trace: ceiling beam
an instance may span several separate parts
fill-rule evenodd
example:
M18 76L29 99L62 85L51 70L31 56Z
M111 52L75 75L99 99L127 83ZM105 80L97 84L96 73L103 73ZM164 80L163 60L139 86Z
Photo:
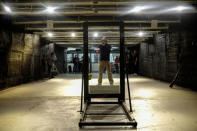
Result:
M69 35L53 35L53 37L50 37L46 34L40 36L44 38L57 39L57 38L60 39L83 39L83 37L84 36L80 35L73 37ZM104 36L108 38L109 39L119 39L119 35L107 34L99 34L99 36L95 38L94 36L90 35L89 34L89 39L100 39ZM139 36L138 37L138 32L131 34L127 33L125 33L125 39L134 38L138 38ZM153 37L153 34L157 34L157 32L153 33L145 33L143 37Z
M65 37L70 37L72 31L68 32L53 32L53 34L57 35L61 35ZM136 33L139 31L125 31L125 34L131 34ZM108 33L112 34L110 33L120 34L117 32L112 32L104 31L106 32L100 31L99 32L99 33L103 33L110 34ZM44 35L48 32L34 32L34 34L43 35ZM79 36L83 36L83 32L79 31L81 32L75 32L77 38L78 35ZM149 33L158 33L161 31L146 31ZM111 37L113 37L112 35Z
M83 48L83 43L81 42L75 43L77 42L69 42L71 43L65 42L54 42L55 44L68 46L71 47L76 45L78 48L80 44ZM125 45L136 44L141 43L139 42L125 42ZM101 43L93 43L95 44L91 43L89 44L92 45L98 45ZM117 44L109 44L112 45L119 45ZM141 42L143 42L142 40Z
M4 11L0 11L0 15L11 15L16 16L14 15L20 16L18 15L25 16L53 16L60 15L65 16L63 15L70 16L113 16L130 15L148 15L152 14L150 15L157 14L165 14L167 13L162 12L164 13L157 11L148 11L140 12L140 14L133 13L129 13L129 14L125 11L126 12L117 10L110 11L106 10L107 11L100 10L95 12L94 10L87 10L89 11L83 10L78 10L76 11L56 11L56 13L52 14L48 14L47 12L39 11L16 11L12 13L9 13ZM186 10L181 13L187 14L190 13L197 13L197 11L195 10ZM170 15L174 14L174 15L178 13L175 11L168 13L167 14L172 14Z
M69 31L67 30L74 31L83 30L83 28L81 27L57 27L52 29L44 28L40 28L34 27L36 28L32 27L28 27L24 29L27 29L25 30L32 31L67 31L65 30ZM125 27L125 30L167 30L168 28L168 26L163 26L165 27L155 27L157 28L149 27ZM110 27L104 27L100 26L102 27L93 27L88 30L92 31L106 30L110 31ZM115 30L117 31L120 29Z
M83 40L74 40L68 39L70 40L66 39L68 40L55 39L51 40L49 39L50 41L57 42L61 42L59 41L64 42L82 42L83 44ZM130 42L143 41L147 39L148 38L136 38L134 39L128 40L125 42ZM101 40L89 40L89 43L101 43ZM117 40L108 40L108 43L116 42L118 43L121 41Z
M56 44L69 45L73 45L71 46L76 45L83 45L83 42L70 42L58 41L54 41L56 42L52 42ZM136 44L143 42L144 41L135 41L131 42L125 42L125 45ZM89 43L89 45L100 45L100 43ZM111 45L119 45L119 43L114 43L116 42L112 43L108 43Z
M96 5L105 6L103 5L109 6L113 5L113 6L130 5L143 4L147 3L146 4L155 2L158 3L176 3L176 1L166 0L165 1L153 0L147 1L149 2L142 0L144 1L112 1L108 0L104 1L100 1L94 2L95 1L90 1L78 2L80 1L74 2L67 2L59 1L57 2L54 0L54 2L51 1L47 2L22 2L18 3L14 2L7 2L5 3L13 6L41 6L45 5L46 7L46 5L55 6L81 6ZM179 2L182 2L192 4L196 4L197 2L197 1L193 0L179 0Z
M81 40L82 42L83 38L84 37L50 37L46 36L45 38L51 40L57 39L62 40ZM146 38L153 37L153 35L151 34L147 35L143 35L145 36L140 37L136 35L134 36L135 35L131 36L126 36L125 34L125 40L130 40L137 39ZM118 37L114 37L106 36L109 41L112 40L120 40L120 38ZM89 37L89 40L99 40L99 41L103 38L101 36L99 37L94 38L96 37Z
M59 38L53 37L55 38L51 37L46 39L51 40L64 40L79 41L83 41L83 40L82 36L81 38ZM129 41L130 40L140 40L145 38L149 38L147 36L145 37L125 37L125 40ZM118 41L121 39L119 38L107 37L107 40L110 41ZM93 37L88 40L93 41L101 41L101 37L99 38L93 38Z
M47 21L16 21L14 22L12 23L14 24L19 25L28 24L26 25L31 24L47 24ZM78 24L82 23L87 22L87 21L79 20L81 21L75 20L61 20L63 21L54 20L53 23L56 24L64 24L75 23L73 24L80 23ZM127 20L123 20L124 23L135 23L133 24L138 23L150 23L153 21L151 20L129 20L131 21ZM160 23L170 23L168 24L173 23L180 23L180 20L157 20L159 24ZM88 20L89 23L90 22L116 22L118 21L108 20L101 20L103 21L99 20Z

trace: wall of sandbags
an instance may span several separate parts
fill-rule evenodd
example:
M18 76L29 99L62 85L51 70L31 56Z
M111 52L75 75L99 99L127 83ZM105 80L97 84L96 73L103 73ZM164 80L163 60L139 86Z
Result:
M5 87L6 85L8 69L8 56L10 49L12 41L12 33L8 31L0 31L0 60L1 58L0 63L0 87Z
M196 86L195 81L197 81L197 63L196 59L197 41L197 35L194 33L190 31L190 32L183 31L181 32L171 32L159 34L155 35L152 40L147 41L140 44L139 64L139 68L140 74L157 79L171 82L175 76L179 69L180 69L176 83L177 84L186 87L195 88L196 90L195 84Z
M41 73L42 73L40 69L41 65L40 50L40 38L38 35L32 34L19 33L2 30L0 32L0 55L2 59L0 66L1 73L0 74L0 86L3 87L15 85L25 82L27 82L31 80L38 79L41 77Z
M180 71L179 76L177 80L177 83L186 87L191 87L196 90L197 88L196 83L195 83L197 80L197 59L196 61L197 55L197 34L194 32L189 32L185 31L187 32L180 32L180 40L181 45L179 46L178 53L178 68L180 68Z

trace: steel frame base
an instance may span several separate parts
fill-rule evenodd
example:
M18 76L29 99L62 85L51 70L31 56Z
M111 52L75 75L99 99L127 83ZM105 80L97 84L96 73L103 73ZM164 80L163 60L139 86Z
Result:
M135 128L137 127L137 123L134 118L130 115L130 113L125 104L126 103L120 102L86 102L84 105L84 109L82 113L81 111L81 117L79 123L79 127L81 128L85 126L133 126ZM122 108L124 111L124 113L87 113L88 107L92 104L119 104ZM115 115L113 116L122 115L126 115L128 120L130 121L126 122L111 122L107 121L99 122L87 122L86 119L88 115L111 115L109 116Z

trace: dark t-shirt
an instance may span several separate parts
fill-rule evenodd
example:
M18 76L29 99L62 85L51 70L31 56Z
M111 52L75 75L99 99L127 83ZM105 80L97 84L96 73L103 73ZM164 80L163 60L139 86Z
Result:
M133 64L135 64L136 60L137 59L138 59L138 54L133 54ZM138 65L138 60L137 61L136 65L137 63Z
M78 58L73 58L73 61L74 65L78 64L79 61Z
M109 61L110 59L110 54L111 46L107 44L103 45L99 45L100 51L100 60L103 61L101 60L105 61Z

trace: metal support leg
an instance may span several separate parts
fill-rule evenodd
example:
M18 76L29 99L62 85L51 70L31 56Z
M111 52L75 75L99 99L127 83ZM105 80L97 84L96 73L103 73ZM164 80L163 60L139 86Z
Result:
M129 113L126 105L125 104L124 102L122 105L121 105L127 116L127 117L131 123L131 125L134 125L132 126L137 127L137 123L135 119L131 117L130 113Z
M84 105L84 109L81 116L79 123L79 127L82 128L83 124L81 124L85 121L86 117L86 112L88 108L88 105L90 104L86 103Z
M130 112L134 111L132 109L131 100L130 89L129 82L128 73L128 69L126 65L126 74L127 80L128 92L129 102L130 108Z
M81 100L80 113L84 112L83 111L82 109L83 107L83 86L84 88L83 83L84 79L83 78L83 72L82 75L82 82L81 95Z

